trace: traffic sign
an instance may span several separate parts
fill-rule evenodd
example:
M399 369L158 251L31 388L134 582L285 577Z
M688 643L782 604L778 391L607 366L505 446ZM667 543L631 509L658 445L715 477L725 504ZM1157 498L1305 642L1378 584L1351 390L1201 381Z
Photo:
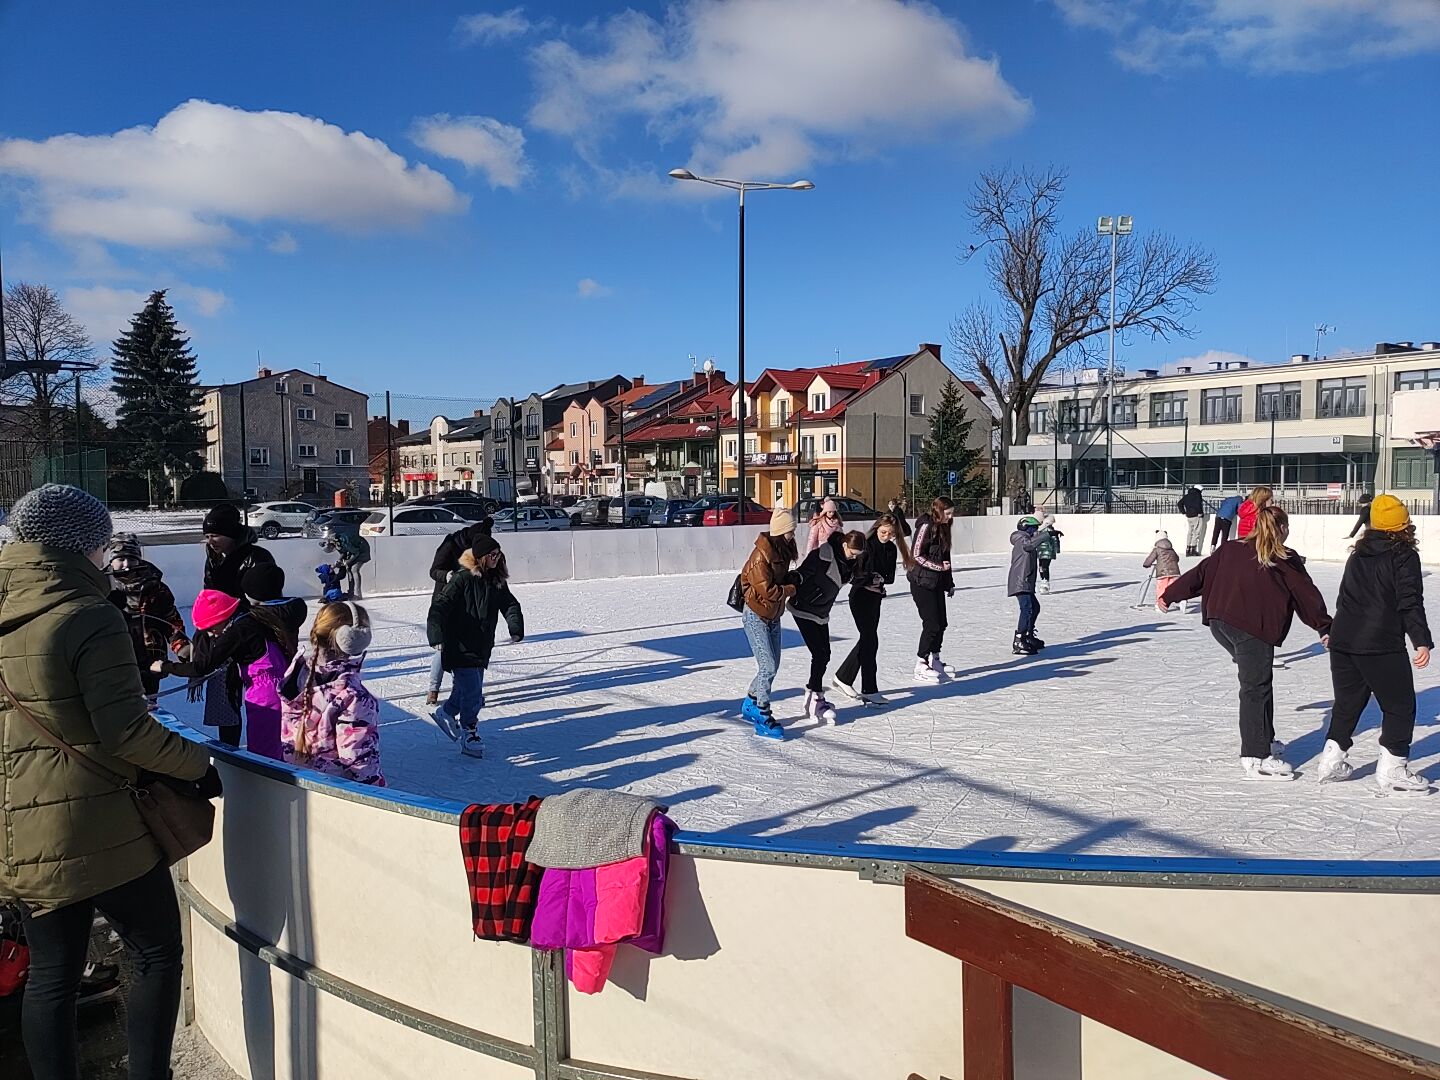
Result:
M958 472L952 470L948 472L948 484L953 487L958 481Z

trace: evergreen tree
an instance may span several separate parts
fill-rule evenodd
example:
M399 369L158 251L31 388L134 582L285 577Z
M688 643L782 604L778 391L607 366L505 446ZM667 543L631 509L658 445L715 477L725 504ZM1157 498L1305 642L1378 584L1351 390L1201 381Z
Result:
M937 406L931 413L931 430L922 445L915 486L916 512L924 511L935 497L943 495L954 499L958 513L976 513L990 494L989 477L975 472L985 458L980 449L969 445L970 433L975 421L966 417L958 383L952 379L946 383ZM953 471L958 478L952 490L948 474Z
M130 328L112 344L114 388L120 401L116 425L116 443L131 471L156 481L168 477L167 489L175 491L180 480L203 469L204 432L200 409L202 398L195 359L162 290L152 292L143 309L132 319Z

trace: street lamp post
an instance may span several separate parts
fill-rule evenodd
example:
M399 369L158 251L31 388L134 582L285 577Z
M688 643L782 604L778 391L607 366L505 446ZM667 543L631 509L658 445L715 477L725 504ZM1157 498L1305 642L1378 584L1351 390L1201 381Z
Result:
M737 366L738 370L737 455L738 487L737 505L740 509L736 520L742 521L745 496L745 447L744 430L746 414L745 353L745 195L747 191L776 190L810 191L815 187L811 181L802 179L787 183L759 182L697 176L687 169L677 168L669 171L669 176L676 180L701 182L737 191L739 198L738 340Z
M1097 231L1099 235L1109 235L1111 242L1111 264L1109 308L1109 361L1105 394L1106 456L1105 501L1107 513L1112 511L1114 470L1113 443L1113 389L1115 374L1115 356L1116 334L1115 317L1117 250L1118 236L1131 234L1134 219L1129 215L1103 216L1098 218Z

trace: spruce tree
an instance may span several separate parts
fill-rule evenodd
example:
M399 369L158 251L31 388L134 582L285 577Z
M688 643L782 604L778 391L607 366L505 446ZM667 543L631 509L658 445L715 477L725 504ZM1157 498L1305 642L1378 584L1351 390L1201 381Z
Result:
M931 431L923 442L915 485L916 512L926 509L936 496L952 497L949 475L953 470L957 478L953 487L953 498L959 513L975 513L980 511L990 492L989 477L974 472L984 459L981 450L969 445L970 432L976 421L966 417L958 383L952 379L944 386L939 403L931 413Z
M203 468L204 433L200 409L202 398L195 359L162 290L152 292L143 309L133 317L130 328L112 344L114 388L119 400L115 440L129 470L156 481L165 476L167 490L176 490L179 481Z

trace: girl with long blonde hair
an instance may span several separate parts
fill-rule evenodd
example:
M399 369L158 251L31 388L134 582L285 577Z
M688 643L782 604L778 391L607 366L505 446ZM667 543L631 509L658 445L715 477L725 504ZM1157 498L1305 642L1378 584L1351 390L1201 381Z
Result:
M1253 530L1243 543L1223 544L1211 555L1167 587L1158 600L1166 604L1201 597L1202 620L1236 665L1239 687L1240 764L1246 777L1271 780L1293 780L1293 768L1283 759L1284 745L1276 739L1274 724L1273 671L1276 648L1284 642L1296 614L1326 640L1331 621L1325 602L1305 568L1305 559L1288 547L1289 517L1280 507L1264 506L1257 511Z

